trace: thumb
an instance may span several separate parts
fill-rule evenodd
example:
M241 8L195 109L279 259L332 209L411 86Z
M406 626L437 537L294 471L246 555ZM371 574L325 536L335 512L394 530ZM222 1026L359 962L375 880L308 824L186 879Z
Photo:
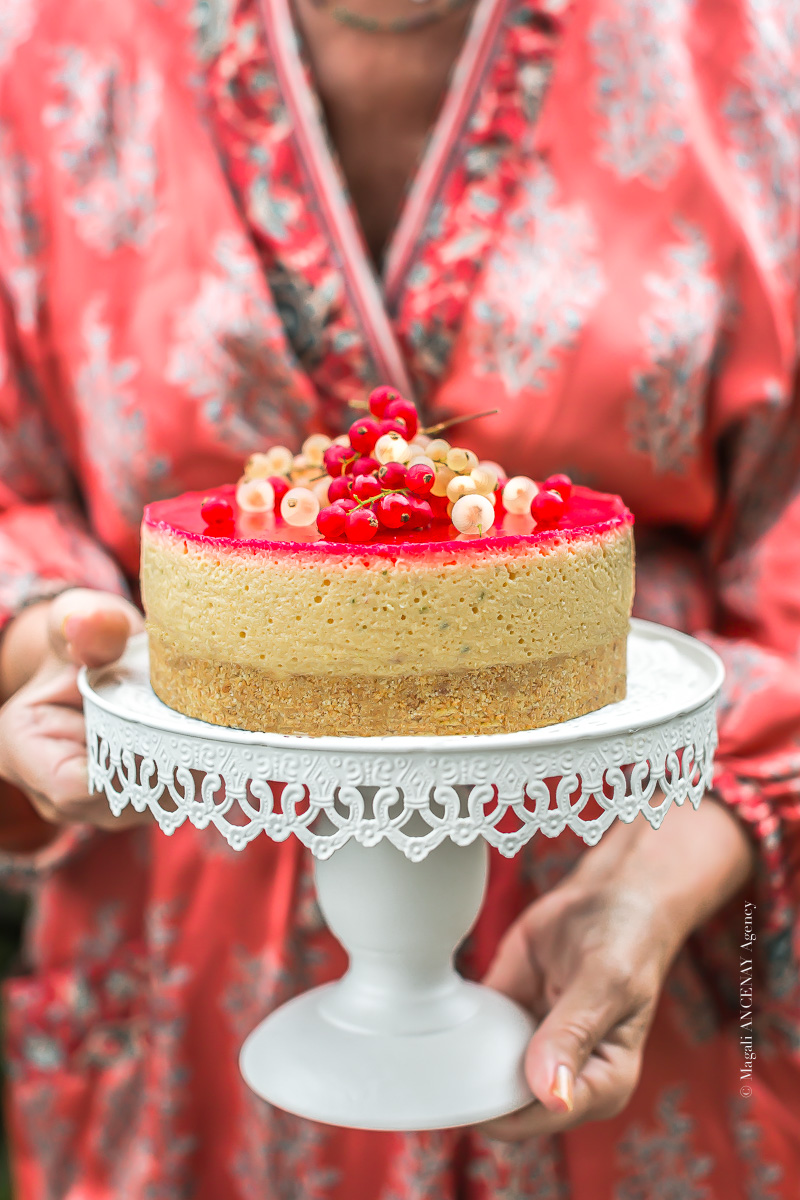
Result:
M85 589L71 589L55 598L50 607L48 618L48 629L51 644L57 655L65 661L90 667L99 667L115 661L124 651L128 638L144 628L143 617L132 604L119 595Z
M525 1074L532 1091L545 1107L555 1112L573 1109L575 1083L593 1050L625 1014L619 991L605 985L601 969L596 963L593 971L585 969L577 974L533 1034L526 1053Z

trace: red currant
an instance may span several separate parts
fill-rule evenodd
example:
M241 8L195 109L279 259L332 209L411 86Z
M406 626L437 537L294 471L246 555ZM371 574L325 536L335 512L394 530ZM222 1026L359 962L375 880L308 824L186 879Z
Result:
M358 507L358 502L351 497L336 502L337 506L342 508L346 512L352 511Z
M353 497L360 501L365 501L373 499L381 494L382 489L381 485L375 477L371 475L360 475L355 478L352 491Z
M352 448L360 455L368 455L374 446L378 438L378 422L370 417L363 417L352 424L349 430L349 437Z
M378 470L380 465L378 461L370 456L363 456L356 459L353 465L353 476L374 474Z
M556 474L548 477L542 484L542 489L559 493L565 502L569 500L573 489L573 483L569 476L565 474Z
M340 506L335 504L321 509L317 518L317 528L322 535L327 538L336 538L344 533L348 515L346 510Z
M328 493L328 500L330 504L352 497L353 484L354 482L353 477L348 475L342 475L332 480L329 486Z
M391 402L386 408L384 414L385 418L402 422L406 427L406 438L411 442L419 427L419 418L416 408L412 402L405 399L400 398Z
M555 525L563 514L566 506L563 498L558 492L547 490L540 490L533 498L531 505L531 515L541 527Z
M407 498L395 492L385 496L378 502L377 509L380 522L388 528L397 529L410 524L412 517L412 508Z
M323 461L328 475L335 478L345 473L347 464L352 462L357 457L351 447L334 444L326 449L323 456Z
M406 440L409 440L405 423L397 420L384 419L378 422L379 437L389 433L397 433Z
M389 462L382 465L378 472L378 477L384 489L395 490L405 486L406 476L406 469L402 464L395 462Z
M427 497L427 501L432 511L434 519L449 519L448 514L449 500L447 496L435 496L431 494Z
M200 510L203 518L207 525L233 524L234 514L233 508L229 502L220 498L211 496L205 498L201 503Z
M290 482L285 478L281 476L272 476L267 480L273 488L275 496L275 502L274 506L276 511L279 512L282 499L292 486Z
M429 502L416 496L411 496L409 499L409 505L411 509L411 518L410 527L414 529L427 529L431 523L433 518L433 513Z
M377 532L379 527L378 519L374 512L366 508L357 508L347 513L345 530L348 541L356 543L365 543L371 541Z
M435 471L423 463L419 463L406 469L406 487L415 495L422 497L429 495L435 481Z
M370 411L372 415L378 418L382 417L388 404L400 398L399 392L393 387L384 385L376 388L371 392L368 401Z
M495 503L495 510L496 524L506 511L503 501L503 490L507 482L506 477L499 477L494 491Z

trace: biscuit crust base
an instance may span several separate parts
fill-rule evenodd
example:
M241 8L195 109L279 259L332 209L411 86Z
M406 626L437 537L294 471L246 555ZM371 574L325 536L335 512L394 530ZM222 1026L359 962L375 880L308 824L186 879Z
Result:
M151 634L150 643L151 684L158 697L173 710L212 724L254 731L313 736L472 735L522 731L555 724L585 714L625 697L627 639L622 637L588 650L543 661L442 672L421 671L404 675L300 675L276 677L255 668L189 657L175 652Z

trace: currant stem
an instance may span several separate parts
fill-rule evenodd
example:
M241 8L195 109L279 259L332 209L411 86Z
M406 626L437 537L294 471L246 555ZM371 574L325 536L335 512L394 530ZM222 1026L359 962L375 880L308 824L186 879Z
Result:
M499 410L495 409L468 415L454 417L430 427L420 430L424 435L437 434L455 425L468 421L482 418L497 414Z
M408 495L409 489L405 488L400 488L396 489L383 489L379 495L362 500L357 501L356 508L360 508L368 504L374 503L389 495L398 494Z

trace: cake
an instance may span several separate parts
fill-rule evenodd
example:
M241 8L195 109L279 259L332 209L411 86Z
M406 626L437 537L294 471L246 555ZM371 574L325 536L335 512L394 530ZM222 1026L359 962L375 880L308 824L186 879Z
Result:
M270 463L257 463L239 484L154 502L145 510L142 533L142 590L149 634L152 687L168 707L218 725L303 735L484 734L532 729L573 718L625 697L626 647L633 588L632 518L620 498L563 482L547 487L503 479L495 463L476 468L474 456L455 457L433 442L412 431L392 438L392 458L381 452L370 477L396 481L398 460L406 482L415 450L435 485L421 518L410 489L396 486L354 501L345 456L327 453L328 470L344 460L337 492L351 501L321 507L332 481L307 455L286 463L283 477L271 476L272 501L250 504ZM306 494L313 517L301 525L288 499ZM489 499L481 500L471 484L493 476ZM472 500L476 532L464 532L464 514ZM341 529L353 512L354 541ZM325 439L318 439L311 457L319 459Z

